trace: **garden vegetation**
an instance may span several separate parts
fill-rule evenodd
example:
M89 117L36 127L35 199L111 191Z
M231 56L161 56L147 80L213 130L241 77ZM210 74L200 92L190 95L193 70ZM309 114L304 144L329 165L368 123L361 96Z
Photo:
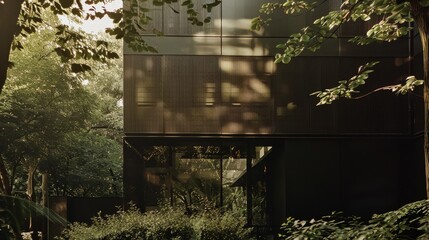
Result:
M168 239L185 240L230 240L253 239L251 235L252 229L244 227L246 221L244 217L240 217L230 212L221 213L220 210L210 210L196 214L191 216L187 215L185 209L166 206L158 210L142 213L132 204L128 210L119 210L116 214L103 217L100 216L93 218L91 225L80 223L74 223L68 227L58 239L59 240L142 240L164 240Z

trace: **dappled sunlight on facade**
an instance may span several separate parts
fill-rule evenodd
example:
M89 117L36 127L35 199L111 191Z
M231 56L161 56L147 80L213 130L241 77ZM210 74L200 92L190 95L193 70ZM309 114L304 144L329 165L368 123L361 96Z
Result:
M236 55L253 56L257 56L266 55L270 53L270 49L267 48L261 40L250 38L242 38L238 39L232 38L226 38L222 40L222 52L227 55Z
M197 58L186 56L143 56L133 55L125 64L125 69L132 69L132 74L125 73L126 86L134 86L125 91L132 91L132 95L127 95L125 102L134 102L135 110L131 111L126 107L126 112L136 120L126 122L126 128L133 126L135 132L139 129L145 129L150 132L186 132L190 133L195 132L219 133L225 131L232 133L264 133L272 131L271 120L274 110L270 104L273 98L271 84L274 67L271 58L259 58L252 60L240 57L228 57L202 56ZM240 128L229 123L242 122ZM168 71L162 68L162 64L168 67ZM202 70L194 73L193 69Z
M239 19L222 19L222 21L218 20L215 21L216 26L222 27L223 33L223 34L228 35L254 35L254 30L253 32L250 28L251 24L251 18L243 18Z
M229 122L223 126L222 131L224 133L233 133L242 132L243 130L243 123L239 122Z

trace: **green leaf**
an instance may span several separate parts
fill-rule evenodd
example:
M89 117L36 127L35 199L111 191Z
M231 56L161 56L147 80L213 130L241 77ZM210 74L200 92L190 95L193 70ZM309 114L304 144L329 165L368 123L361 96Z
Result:
M209 23L211 21L211 17L207 17L204 19L204 23Z
M310 40L310 36L305 34L301 36L300 40L301 42L305 42Z
M82 15L82 11L78 8L73 8L71 11L73 15L81 17Z
M162 6L165 4L161 1L153 1L153 5L156 6Z
M71 68L72 72L77 73L88 71L92 70L90 69L92 68L88 65L84 64L79 64L73 63L72 65L71 63Z
M107 12L108 17L113 20L114 23L117 23L122 19L123 15L121 13L115 12Z
M60 3L63 8L69 8L73 5L74 1L75 0L59 0Z
M107 57L111 59L118 59L119 57L119 55L117 53L113 52L109 52L108 54L107 52Z
M275 55L275 59L274 63L276 63L276 64L281 62L282 60L282 55L278 53Z
M291 61L291 57L287 55L283 55L282 60L281 59L282 63L286 64L290 62Z
M13 68L15 65L13 62L9 61L8 62L8 68Z

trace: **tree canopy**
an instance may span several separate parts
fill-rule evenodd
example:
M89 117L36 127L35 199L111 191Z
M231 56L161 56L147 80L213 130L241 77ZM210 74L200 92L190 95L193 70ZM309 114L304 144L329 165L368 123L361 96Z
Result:
M50 25L48 20L43 16L48 12L58 15L64 15L73 17L77 19L93 19L107 17L111 19L116 26L106 29L107 33L119 39L123 38L130 48L139 51L157 52L154 48L147 44L141 34L145 32L162 35L161 30L149 27L151 19L149 15L150 10L141 3L149 0L136 0L126 1L124 7L116 10L99 9L94 6L98 4L103 4L110 1L106 0L39 0L35 1L27 0L2 0L0 4L0 32L2 36L0 40L0 94L6 81L8 68L13 64L9 59L11 49L22 49L23 45L20 41L20 37L26 37L37 32L42 28ZM91 66L85 61L90 60L105 62L109 59L114 59L119 57L117 53L111 50L107 41L90 39L84 34L62 23L57 23L52 26L56 31L56 37L54 41L55 51L73 72L83 72L91 70ZM203 22L210 22L210 16L202 20L195 9L193 2L189 0L184 1L180 0L182 7L186 5L189 23L202 26ZM214 7L220 4L222 0L213 0L213 1L202 6L208 13ZM154 5L171 5L180 1L178 0L153 0ZM84 12L84 4L88 5L90 10Z
M20 39L24 49L12 53L11 59L17 65L10 70L8 81L0 98L0 170L1 178L0 191L7 194L15 192L30 196L35 192L34 186L39 186L40 174L50 173L52 189L57 189L57 196L66 194L75 196L92 195L120 195L121 163L121 143L116 139L120 138L122 109L118 103L122 98L121 69L111 68L104 70L97 61L91 62L93 69L92 73L78 75L72 72L55 53L53 41L56 32L53 27L48 26L39 29L39 33ZM116 62L108 61L104 64L119 65L121 60L116 58ZM111 43L115 51L119 50L120 42ZM62 185L57 184L62 178L68 180ZM78 178L82 181L81 185L73 184ZM92 185L99 185L98 189L89 190ZM51 22L57 22L56 17L51 15ZM88 172L93 173L94 177L88 177ZM64 172L55 172L60 169ZM108 38L104 36L106 43Z

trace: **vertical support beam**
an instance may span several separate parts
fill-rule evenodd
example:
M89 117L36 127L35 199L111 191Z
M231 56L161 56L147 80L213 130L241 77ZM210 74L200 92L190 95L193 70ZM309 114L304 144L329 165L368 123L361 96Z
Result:
M173 165L174 157L174 151L172 146L170 144L168 147L169 151L168 158L168 166L167 166L169 170L168 173L168 182L170 198L170 204L172 207L174 203L173 188L173 176L172 176L174 169L174 163Z
M123 144L123 182L124 200L123 204L125 208L127 208L127 204L131 202L135 204L141 211L145 211L145 205L143 199L144 192L145 182L143 178L143 173L144 169L143 163L140 158L138 150L132 146L132 144L127 141L127 137L124 137Z
M253 220L253 216L252 209L253 205L252 192L252 158L254 150L253 146L249 144L247 144L246 165L246 170L247 174L246 183L246 187L247 207L247 226L252 226Z
M220 148L220 168L219 166L220 172L219 170L220 178L220 207L222 208L224 204L223 201L224 201L223 197L224 199L223 192L223 150L222 152L223 148L221 146Z

